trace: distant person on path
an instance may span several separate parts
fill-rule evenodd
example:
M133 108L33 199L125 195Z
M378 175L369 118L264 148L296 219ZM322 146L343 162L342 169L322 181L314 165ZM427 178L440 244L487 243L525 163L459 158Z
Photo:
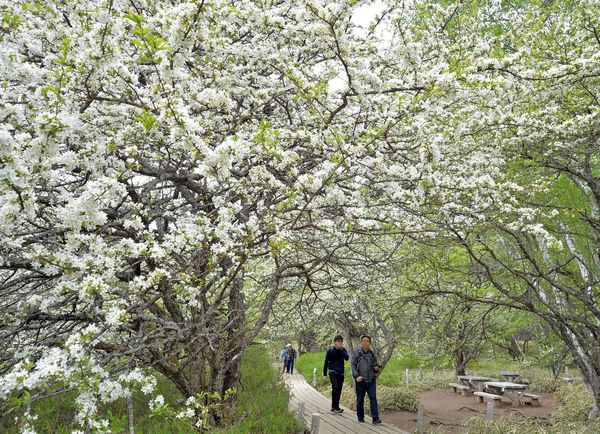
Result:
M286 348L284 347L281 351L279 356L278 361L281 361L283 364L283 372L285 372L286 364L286 357L285 359L286 353Z
M343 340L342 336L338 335L334 337L334 345L329 347L328 351L326 353L323 371L324 378L327 379L328 374L332 387L332 400L331 413L342 413L343 411L339 406L340 398L344 381L344 361L349 359L349 355L347 351L343 346Z
M357 400L357 416L359 422L364 422L364 404L365 394L368 394L370 405L370 412L373 424L378 424L383 423L379 417L377 400L376 395L376 379L381 369L381 365L378 363L375 355L371 348L371 337L364 334L361 338L361 348L353 353L351 363L353 379L355 379Z
M288 343L287 346L285 358L286 373L291 374L293 373L293 368L294 362L297 356L296 350L292 347L291 343Z

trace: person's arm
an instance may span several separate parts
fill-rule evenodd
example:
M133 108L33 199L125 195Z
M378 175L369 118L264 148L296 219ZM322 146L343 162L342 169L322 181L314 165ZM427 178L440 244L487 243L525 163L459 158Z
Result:
M345 361L349 360L349 355L345 347L344 349L343 347L342 351L342 355Z
M351 364L352 375L355 380L358 376L359 378L358 366L357 364L358 360L357 353L355 352L352 357Z
M326 354L323 371L323 376L326 377L328 372L328 367L330 359L330 355L331 351L328 349L326 353Z

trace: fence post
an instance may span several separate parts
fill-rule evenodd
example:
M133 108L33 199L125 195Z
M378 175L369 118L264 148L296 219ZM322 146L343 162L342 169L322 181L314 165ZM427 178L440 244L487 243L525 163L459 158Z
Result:
M129 434L134 434L134 411L132 398L130 393L129 395L128 393L127 398L128 422L129 428Z
M320 417L320 413L313 413L312 416L311 425L311 429L310 433L313 434L319 434Z
M425 411L424 407L422 403L420 403L418 407L417 420L417 432L418 434L422 434L424 431L424 411Z
M536 371L535 367L532 367L531 370L531 382L535 381Z
M303 402L299 402L298 405L298 410L297 408L298 415L297 413L299 424L300 422L300 427L301 431L299 432L304 432L304 417L305 403Z
M409 384L410 376L409 369L406 369L405 376L406 385L407 384Z
M488 404L487 405L486 420L492 420L494 411L494 402L492 401L490 401L486 403Z
M313 368L313 375L312 386L315 387L316 387L316 373L317 369L315 368Z
M423 378L423 367L420 367L419 370L419 380L422 380Z

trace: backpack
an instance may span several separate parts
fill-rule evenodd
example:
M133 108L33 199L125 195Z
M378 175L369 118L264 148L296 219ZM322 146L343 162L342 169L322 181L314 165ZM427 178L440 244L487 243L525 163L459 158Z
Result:
M360 349L359 348L358 353L359 353L357 358L356 359L356 364L358 365L363 357L366 357L367 354L369 354L374 358L372 359L376 360L376 357L372 349L369 349L366 354ZM378 362L373 366L381 367L381 366Z
M367 354L371 354L371 355L375 360L376 358L376 357L372 349L370 349L366 352L368 353L365 353L361 350L357 351L359 352L359 354L357 358L356 363L359 363L361 359L367 355Z

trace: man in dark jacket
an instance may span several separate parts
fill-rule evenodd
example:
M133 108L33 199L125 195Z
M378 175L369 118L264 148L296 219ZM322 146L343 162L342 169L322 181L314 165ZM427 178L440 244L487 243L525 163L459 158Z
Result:
M286 348L285 361L285 372L289 374L293 374L294 361L296 360L297 356L296 350L294 349L290 343L288 343Z
M371 337L364 334L361 338L361 348L353 353L351 365L353 377L356 383L357 405L357 416L359 422L364 422L364 402L365 394L368 394L370 405L370 412L373 424L378 424L382 422L378 413L378 405L376 395L376 379L381 369L381 365L378 363L375 355L371 348Z
M334 337L334 345L330 346L326 354L323 371L323 375L326 379L328 374L332 387L332 401L331 412L336 413L342 413L343 411L339 406L340 399L344 378L344 361L350 359L347 351L343 346L343 340L342 336L338 335Z

